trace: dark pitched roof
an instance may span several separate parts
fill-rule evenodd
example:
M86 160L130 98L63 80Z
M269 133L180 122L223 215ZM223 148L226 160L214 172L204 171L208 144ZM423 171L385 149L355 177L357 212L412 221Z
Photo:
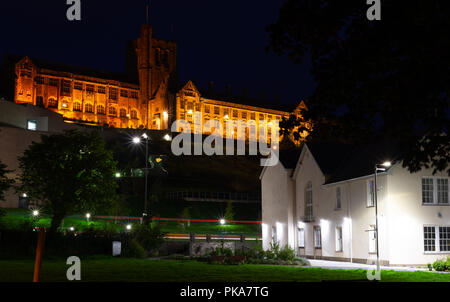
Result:
M311 142L306 144L320 168L325 175L330 175L341 165L345 162L348 156L354 148L352 145L339 143L329 142Z
M388 160L394 163L400 158L400 153L399 148L396 142L388 141L383 142L378 142L356 147L342 160L335 159L341 163L336 166L335 170L327 177L326 184L352 179L373 174L374 170L376 164L380 164Z
M80 75L95 77L107 80L114 80L127 83L134 84L140 84L130 77L123 73L117 73L103 70L99 70L88 67L84 67L75 65L53 62L48 61L30 57L31 61L38 67L60 72L67 72L75 74ZM6 54L4 60L7 60L11 62L16 63L26 56Z
M241 96L237 95L231 95L226 93L206 91L200 91L202 97L210 99L239 104L270 109L275 110L291 112L295 109L298 104L289 104L276 100L268 101L270 100L264 100L252 98L242 95Z

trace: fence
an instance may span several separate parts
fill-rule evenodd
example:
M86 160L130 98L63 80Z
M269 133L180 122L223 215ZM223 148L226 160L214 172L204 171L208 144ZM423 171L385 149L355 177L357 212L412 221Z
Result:
M225 202L232 201L230 202L253 203L257 203L261 202L261 193L259 192L253 193L255 192L201 192L181 191L176 192L167 192L166 197L170 200L176 200L195 201L218 202Z

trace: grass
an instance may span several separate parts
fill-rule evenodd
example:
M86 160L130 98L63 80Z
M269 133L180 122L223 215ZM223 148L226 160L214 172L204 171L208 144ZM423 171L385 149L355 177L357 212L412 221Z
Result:
M174 221L161 221L162 231L166 233L189 234L187 233L193 232L197 234L211 234L215 235L230 234L238 235L243 234L247 236L261 236L261 228L260 224L233 224L221 225L217 223L191 222L189 226L180 222ZM86 220L82 215L74 215L65 218L62 225L63 230L73 226L76 230L81 231L87 227L97 229L113 229L120 231L124 229L126 224L131 223L138 223L135 220L131 221L122 220L117 223L119 224L114 224L113 220L91 219L89 223ZM17 228L26 221L32 221L31 212L32 211L20 209L8 209L6 216L2 217L2 222L10 228ZM33 221L33 226L49 227L51 222L51 218L43 216Z
M104 282L242 282L301 282L333 280L366 280L366 271L360 269L346 270L328 269L305 267L264 265L216 265L193 261L156 260L103 257L99 256L81 260L81 275L82 281L89 282L97 281ZM28 282L32 280L33 270L33 260L1 260L0 265L0 282ZM381 271L381 281L394 282L450 282L450 274L444 274L425 272L413 272ZM41 275L41 282L61 282L66 281L66 271L69 266L65 264L65 259L57 260L43 260Z

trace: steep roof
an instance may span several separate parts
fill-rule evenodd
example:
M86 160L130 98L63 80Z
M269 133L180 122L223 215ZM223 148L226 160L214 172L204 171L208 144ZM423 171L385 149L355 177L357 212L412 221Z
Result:
M215 90L207 89L201 89L195 85L193 81L190 80L183 84L180 84L176 87L174 92L178 92L187 86L194 86L197 91L203 98L220 101L263 108L281 111L292 112L296 109L299 104L290 104L282 102L278 100L266 100L254 98L244 95L238 95L225 92L220 92Z
M75 74L99 78L107 80L113 80L133 84L140 84L134 80L129 77L123 73L119 73L102 70L94 69L93 68L61 63L48 61L40 59L30 57L30 59L37 67L51 70L59 72L67 72ZM15 63L19 62L24 56L15 55L7 54L3 59Z
M340 160L340 163L327 179L325 184L333 183L356 178L373 174L374 170L376 164L380 164L386 161L396 162L400 157L400 153L398 145L395 142L389 141L377 142L365 145L355 147L343 160Z

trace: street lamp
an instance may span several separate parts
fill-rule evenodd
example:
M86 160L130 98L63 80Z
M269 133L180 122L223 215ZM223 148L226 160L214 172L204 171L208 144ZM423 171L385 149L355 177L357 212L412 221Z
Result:
M142 215L143 216L143 220L146 218L147 214L147 205L148 185L148 141L150 140L149 136L145 133L144 133L139 137L134 137L133 139L133 143L136 144L140 144L141 140L141 138L145 140L145 147L146 145L145 152L145 180L144 207L144 211Z
M90 220L91 214L90 213L86 213L86 216L85 214L87 221L88 224L89 222L89 218Z
M376 250L377 258L376 263L377 271L381 270L380 269L379 256L379 246L378 225L378 220L377 199L377 172L380 171L385 172L387 167L388 169L391 165L391 161L387 161L381 164L375 164L375 169L374 177L375 175L374 188L374 193L375 213L375 219L376 217L375 225L376 245Z

